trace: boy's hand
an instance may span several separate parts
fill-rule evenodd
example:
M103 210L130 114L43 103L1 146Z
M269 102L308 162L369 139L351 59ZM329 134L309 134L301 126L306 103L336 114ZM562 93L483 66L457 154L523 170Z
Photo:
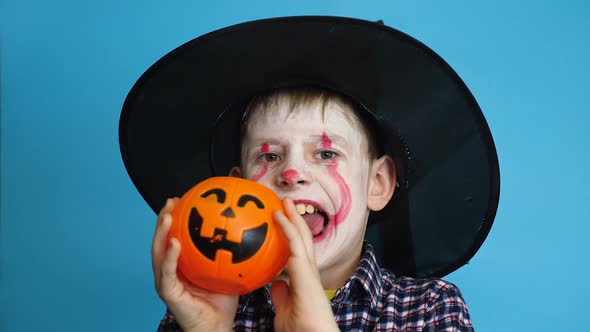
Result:
M177 202L178 198L168 200L165 207L160 211L152 245L152 262L155 280L155 287L162 300L167 304L169 311L173 314L176 321L184 331L231 331L238 304L238 296L232 296L212 293L194 286L186 281L181 279L177 273L177 262L180 252L180 243L176 238L172 238L167 246L167 235L171 225L172 218L170 213Z
M280 331L339 331L334 319L331 307L323 289L320 279L320 275L316 265L312 235L305 221L297 212L291 199L285 198L283 204L286 216L276 210L274 215L275 219L281 226L289 242L291 254L287 264L287 270L289 277L289 285L284 281L280 280L273 282L271 289L271 299L275 307L276 314L274 322L275 330Z

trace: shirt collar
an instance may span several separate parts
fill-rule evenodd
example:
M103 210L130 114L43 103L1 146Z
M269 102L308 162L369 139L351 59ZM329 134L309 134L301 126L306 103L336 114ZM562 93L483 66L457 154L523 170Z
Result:
M363 295L367 296L370 301L372 307L377 306L383 285L383 279L382 272L377 262L373 247L365 241L361 259L353 274L341 289L341 293L343 293L339 298L339 300L344 300L351 296L355 296ZM355 290L361 290L359 292Z
M270 296L270 283L264 286L247 294L240 296L239 303L242 312L246 311L250 306L257 307L261 305L268 304L273 310L274 308L271 303Z

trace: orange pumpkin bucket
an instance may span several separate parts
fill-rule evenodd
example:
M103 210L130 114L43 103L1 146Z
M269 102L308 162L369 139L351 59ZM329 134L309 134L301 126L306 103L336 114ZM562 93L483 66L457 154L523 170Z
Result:
M181 251L178 263L178 272L196 286L213 292L233 295L244 294L261 287L276 277L285 266L289 255L289 244L279 225L274 222L272 214L275 210L283 211L281 201L272 190L254 181L233 177L211 177L199 183L183 195L172 212L173 221L168 237L176 237L181 243Z

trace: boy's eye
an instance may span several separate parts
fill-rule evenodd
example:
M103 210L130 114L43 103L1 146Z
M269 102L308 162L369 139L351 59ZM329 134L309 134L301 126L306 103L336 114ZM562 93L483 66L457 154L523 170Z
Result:
M325 160L327 160L332 159L336 157L336 153L332 151L326 150L325 150L318 153L320 159Z
M280 160L280 157L275 153L267 153L261 156L261 158L266 162L274 162Z

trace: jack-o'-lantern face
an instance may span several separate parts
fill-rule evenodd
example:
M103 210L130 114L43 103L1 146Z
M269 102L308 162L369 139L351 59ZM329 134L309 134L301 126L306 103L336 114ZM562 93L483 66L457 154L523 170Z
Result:
M244 294L262 286L277 276L285 265L289 254L288 242L279 226L274 221L272 215L275 210L282 210L282 203L272 190L265 186L249 180L232 177L214 177L201 182L187 192L179 201L172 212L173 222L168 236L178 238L181 243L181 252L178 262L179 272L197 286L219 293L234 294Z
M200 195L199 207L192 207L189 218L189 232L194 245L204 256L213 261L218 250L224 250L232 253L232 263L240 263L250 258L258 251L265 241L268 231L268 216L263 213L266 206L257 196L261 193L253 193L252 190L229 198L224 187L212 187ZM233 225L238 223L242 225Z

